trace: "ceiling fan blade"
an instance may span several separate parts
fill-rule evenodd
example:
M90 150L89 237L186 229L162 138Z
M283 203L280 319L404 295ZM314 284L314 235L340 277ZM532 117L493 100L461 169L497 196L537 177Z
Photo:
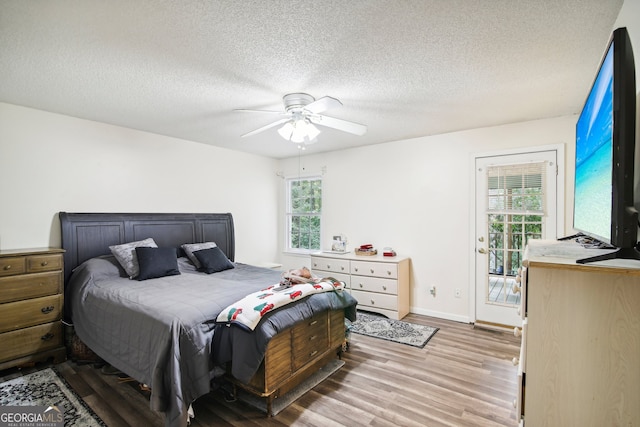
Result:
M347 121L340 119L335 118L322 115L317 115L313 116L309 116L309 120L315 124L332 128L357 135L364 135L367 130L367 126L353 122Z
M285 123L290 120L289 118L285 118L272 123L268 124L245 134L241 135L241 137L246 137L251 136L266 130L268 129L279 125Z
M329 109L334 108L341 107L343 104L337 99L329 96L325 96L305 106L304 109L312 113L318 114Z
M288 113L282 111L264 110L243 109L242 109L234 109L233 111L241 112L260 113L278 114L283 115Z

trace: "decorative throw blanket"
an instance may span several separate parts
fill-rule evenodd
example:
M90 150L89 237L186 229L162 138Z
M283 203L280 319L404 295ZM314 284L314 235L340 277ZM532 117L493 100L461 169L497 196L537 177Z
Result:
M267 313L278 308L310 295L323 292L334 291L340 291L344 289L345 283L338 281L322 281L315 283L310 283L296 284L284 287L277 284L260 291L250 294L223 310L217 317L217 322L226 323L236 323L252 330L257 326L261 318Z

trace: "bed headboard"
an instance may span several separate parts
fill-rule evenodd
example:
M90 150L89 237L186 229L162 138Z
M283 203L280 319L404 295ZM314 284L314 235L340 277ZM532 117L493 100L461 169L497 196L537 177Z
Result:
M64 255L65 283L67 282L74 268L90 258L111 253L108 246L141 240L152 237L159 247L178 247L185 243L195 243L214 241L232 262L235 255L235 244L233 219L231 213L77 213L59 212L61 227L62 247L66 251Z

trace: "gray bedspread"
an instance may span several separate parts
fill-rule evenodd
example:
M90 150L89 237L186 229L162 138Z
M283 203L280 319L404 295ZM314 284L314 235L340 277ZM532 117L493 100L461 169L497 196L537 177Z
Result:
M281 272L242 264L235 264L236 268L209 275L198 272L186 258L179 258L180 275L140 281L133 280L123 277L121 268L113 257L105 256L89 260L76 268L66 288L66 299L75 331L81 340L107 362L137 380L151 387L151 409L165 413L167 426L185 426L187 422L187 409L195 399L209 392L214 367L232 361L232 374L240 381L247 382L258 369L269 341L274 335L301 320L324 310L344 308L346 317L354 321L356 302L347 292L332 292L317 294L269 313L254 331L249 332L237 326L215 323L216 316L228 306L248 294L279 282Z

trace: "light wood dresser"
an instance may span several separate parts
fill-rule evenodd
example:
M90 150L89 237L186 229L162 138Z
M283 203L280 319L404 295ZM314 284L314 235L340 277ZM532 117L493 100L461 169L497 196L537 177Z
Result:
M386 257L381 255L369 256L359 256L351 253L339 254L320 252L311 255L311 268L314 274L321 277L330 276L345 283L348 290L358 302L358 309L379 313L396 320L402 319L409 313L410 301L409 275L410 271L410 259L402 256Z
M521 350L519 359L514 360L518 365L519 392L516 403L520 426L532 427L547 426L640 426L640 260L616 260L587 264L577 264L575 260L611 251L584 249L574 242L530 241L519 277L522 295L520 311L523 321Z
M38 249L0 250L0 370L30 362L42 361L53 357L54 364L64 361L66 357L66 350L64 346L62 322L64 293L63 288L63 250L51 248L36 248Z

